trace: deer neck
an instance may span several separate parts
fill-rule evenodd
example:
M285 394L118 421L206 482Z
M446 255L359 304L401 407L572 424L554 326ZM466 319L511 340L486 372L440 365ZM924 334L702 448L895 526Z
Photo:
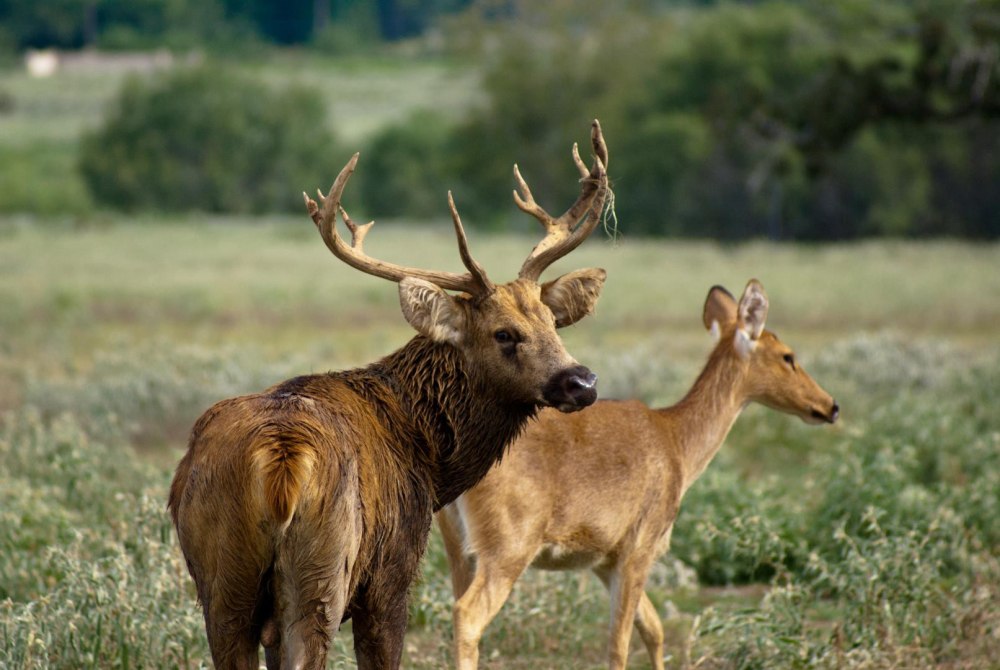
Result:
M662 416L669 422L672 438L671 443L676 445L681 459L684 473L683 491L687 490L704 471L715 456L748 401L744 388L747 372L746 364L730 346L721 343L712 353L699 376L685 397L675 405L660 411Z
M517 437L536 412L534 404L501 402L496 393L490 391L485 380L476 375L462 353L450 345L435 343L422 336L417 336L401 349L372 366L390 378L412 431L407 440L421 452L433 482L435 511L450 502L477 483L501 457L510 443Z

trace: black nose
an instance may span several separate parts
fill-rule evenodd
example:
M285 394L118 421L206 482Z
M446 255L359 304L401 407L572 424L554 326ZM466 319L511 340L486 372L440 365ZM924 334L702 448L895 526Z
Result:
M578 366L558 372L548 381L543 391L543 398L547 404L564 412L576 411L593 404L597 397L596 384L598 376L584 366Z
M834 402L828 414L824 414L818 410L813 410L811 414L813 418L830 423L835 423L839 415L839 407L836 402Z

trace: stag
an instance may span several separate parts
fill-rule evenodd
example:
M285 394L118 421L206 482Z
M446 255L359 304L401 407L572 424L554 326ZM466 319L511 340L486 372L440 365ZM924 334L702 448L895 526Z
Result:
M663 670L663 630L656 609L643 590L652 562L667 550L682 496L711 462L743 408L754 401L813 423L836 422L839 406L797 363L790 348L764 327L769 302L760 283L751 280L739 302L721 286L712 287L703 310L703 322L719 339L696 383L678 404L654 410L637 401L601 401L582 413L563 417L546 410L510 449L508 456L479 483L437 514L451 570L455 599L453 623L456 663L461 670L477 668L480 635L507 599L513 584L528 566L557 570L591 568L609 590L612 599L608 666L614 670L625 668L633 619L656 670Z
M355 653L360 668L398 668L406 624L408 591L423 552L434 512L478 482L541 406L571 413L595 402L597 377L568 354L555 330L592 313L606 276L602 269L576 270L540 285L539 276L549 265L581 244L600 221L608 192L607 151L598 122L592 125L593 168L588 169L573 146L582 186L576 202L558 219L538 207L515 165L517 206L541 220L546 234L522 264L517 280L495 285L472 256L451 193L448 200L461 258L468 272L459 274L400 266L372 258L362 248L372 224L355 225L341 205L341 195L358 159L356 153L318 203L305 196L307 209L328 248L338 259L366 273L397 282L403 315L418 334L399 350L364 368L291 378L260 393L220 401L198 419L172 483L168 506L202 607L213 661L218 668L256 669L262 645L268 669L323 669L331 638L343 621L352 617ZM338 213L351 233L350 245L337 232Z

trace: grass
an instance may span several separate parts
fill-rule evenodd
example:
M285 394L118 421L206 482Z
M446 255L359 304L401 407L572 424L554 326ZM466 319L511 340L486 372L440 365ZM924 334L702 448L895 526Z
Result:
M843 407L843 423L818 430L761 408L748 409L718 457L684 502L671 554L657 566L648 589L667 621L670 667L746 668L755 667L986 667L997 654L1000 489L999 348L999 246L950 243L870 243L821 247L659 242L594 238L556 269L601 264L610 275L597 315L564 332L571 352L601 375L601 393L663 403L675 400L691 382L710 345L699 318L705 293L718 282L737 292L751 275L762 279L772 302L770 324ZM330 256L304 217L247 221L199 218L93 219L86 225L44 225L29 217L0 219L0 569L0 667L201 667L209 663L199 612L164 509L166 486L194 418L210 403L300 373L361 364L400 346L409 336L391 284L351 271ZM484 668L520 668L603 667L607 599L598 581L583 573L528 573L483 640ZM421 582L414 587L405 666L436 669L450 663L450 596L442 547L433 535ZM458 270L449 223L384 221L372 232L368 252L388 259ZM471 235L474 252L497 280L510 279L536 238L529 221L524 235ZM338 636L329 667L354 667L347 632ZM645 668L644 653L636 642L632 665Z
M39 225L27 219L0 222L0 293L8 305L0 317L26 323L100 315L103 326L198 328L207 337L260 339L253 328L273 328L276 322L305 331L306 341L331 325L354 330L401 328L393 287L343 267L317 242L315 230L304 216L263 220L246 226L233 219L199 218L130 220L102 219L76 230ZM829 340L848 331L890 329L916 336L943 337L975 345L990 342L1000 321L1000 275L994 271L1000 252L997 244L929 243L859 243L818 247L751 245L732 247L696 242L653 243L628 239L616 245L596 237L549 273L592 264L606 268L611 274L596 318L588 324L588 338L605 337L613 342L650 338L661 332L675 338L678 326L701 345L703 338L685 327L700 322L700 304L709 286L719 283L738 293L749 277L757 276L769 290L781 292L781 306L770 318L776 332ZM367 242L372 253L393 261L460 270L449 223L443 219L429 225L396 221L380 222ZM537 237L527 217L523 237L471 233L474 251L497 278L511 278ZM30 329L12 333L15 338L37 339Z

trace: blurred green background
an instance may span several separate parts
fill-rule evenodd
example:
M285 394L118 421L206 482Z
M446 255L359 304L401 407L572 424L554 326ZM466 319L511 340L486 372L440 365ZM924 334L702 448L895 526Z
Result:
M266 0L63 0L43 3L9 0L0 4L0 55L7 61L0 87L0 211L90 216L101 210L246 212L295 211L297 187L310 170L332 169L358 148L371 153L357 207L379 215L435 215L442 183L453 189L477 225L507 228L514 210L504 194L515 159L548 197L560 201L574 191L564 176L564 149L592 117L600 117L616 148L614 173L620 213L633 234L746 239L840 240L874 236L995 238L1000 235L995 184L1000 176L1000 80L997 75L1000 4L992 0L697 2L670 0L519 2L515 0L298 0L280 3ZM48 56L57 60L52 76L31 79L21 61L39 71ZM74 196L57 207L49 195L54 188Z
M196 416L220 398L255 391L289 376L362 365L401 346L410 336L393 286L332 259L301 207L301 192L326 187L354 151L363 153L344 200L353 217L377 219L365 249L378 258L439 269L460 270L444 194L453 190L476 256L498 282L511 278L541 233L510 201L514 162L548 211L563 211L579 190L569 148L588 145L589 122L600 117L609 144L615 219L549 272L601 265L610 275L596 314L562 333L570 352L600 374L600 393L662 405L678 400L693 381L711 345L701 323L702 301L714 283L738 293L750 277L761 279L770 297L772 327L843 408L838 425L819 428L752 406L684 503L670 553L656 565L647 588L666 622L670 668L1000 668L1000 256L996 177L1000 177L1000 1L815 0L758 2L451 0L52 0L0 0L0 668L210 668L200 612L165 510L166 487ZM484 668L604 668L608 596L586 573L527 573L482 642ZM442 546L435 530L412 600L404 666L430 669L450 666L450 589ZM334 642L329 668L355 667L347 628ZM637 638L630 667L649 667Z

